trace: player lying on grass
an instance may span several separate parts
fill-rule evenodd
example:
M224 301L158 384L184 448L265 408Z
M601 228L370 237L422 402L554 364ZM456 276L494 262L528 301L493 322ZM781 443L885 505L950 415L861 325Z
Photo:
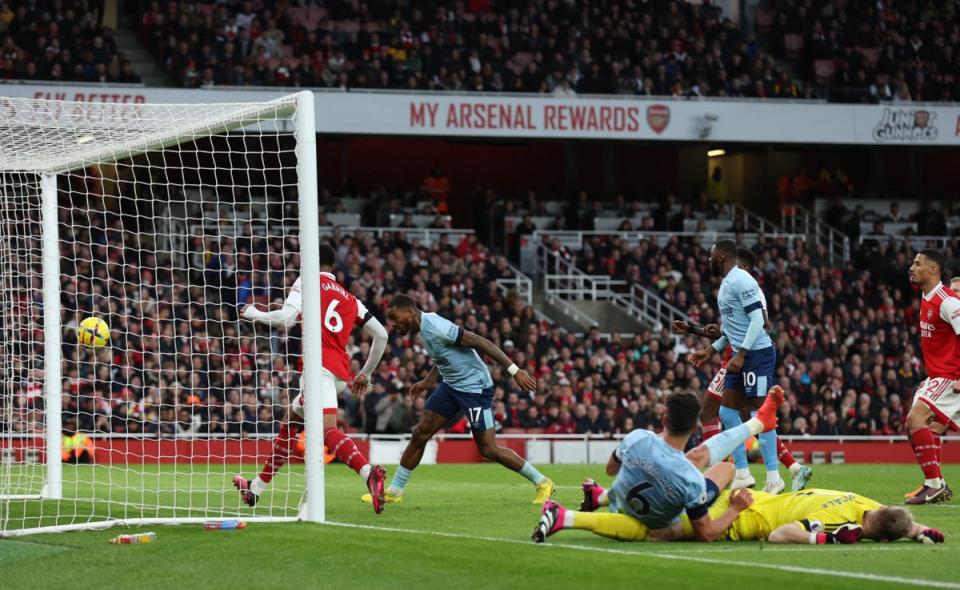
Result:
M712 517L709 509L723 488L728 487L733 475L732 465L723 461L737 446L741 446L750 437L776 428L778 406L783 402L783 391L778 387L773 387L756 416L737 427L721 433L684 454L688 440L696 428L701 409L698 397L690 392L673 393L667 399L663 419L664 430L660 436L645 430L635 430L625 437L607 463L607 474L617 476L606 498L611 510L654 530L668 529L679 522L679 518L685 511L698 538L704 540L716 539L730 525L739 512L736 506ZM544 505L539 522L532 535L534 543L543 543L547 536L575 524L572 519L568 522L563 507L552 501ZM709 467L704 474L699 470Z
M536 486L535 504L541 504L550 498L554 490L554 483L512 450L497 444L492 408L493 396L493 380L478 351L503 366L524 391L536 391L537 381L510 360L507 355L488 340L458 326L438 315L419 310L411 297L401 294L393 297L388 306L387 317L401 335L418 333L434 366L428 376L411 387L411 396L418 397L433 389L426 402L422 419L412 428L412 437L406 448L385 496L386 502L400 502L410 475L420 462L427 442L461 412L466 414L478 450L485 459L498 463L524 476ZM371 497L365 494L361 499L368 503Z
M378 515L383 509L383 487L386 471L380 466L371 466L352 440L337 428L338 393L350 382L353 393L359 397L366 393L370 377L380 361L387 342L387 334L383 325L369 312L365 306L337 282L333 272L337 254L330 245L322 244L320 248L322 340L323 347L320 392L304 392L301 376L301 391L288 409L272 448L271 456L256 479L248 480L238 474L234 478L234 484L246 505L254 506L278 470L286 464L303 424L303 407L307 393L311 403L320 403L323 407L324 444L341 461L356 471L365 482L374 498L373 507ZM301 280L297 278L281 309L265 312L247 305L240 314L243 318L269 326L288 329L301 319L302 307ZM346 350L351 332L358 322L373 339L365 364L355 378L350 372L350 358Z
M723 397L727 361L732 355L732 349L728 346L721 367L709 385L703 398L703 407L701 415L702 435L705 441L722 431L719 415ZM778 460L791 472L791 489L795 491L805 488L813 473L810 467L798 463L778 435L776 443ZM682 321L675 321L672 325L672 332L679 334L688 333L713 340L719 339L723 334L717 324L709 324L703 327L693 326ZM738 248L737 266L748 273L756 266L756 255L748 248ZM759 293L763 306L764 321L767 321L767 307L765 297L761 289ZM736 481L737 486L749 486L753 476ZM777 487L782 487L775 481L776 486L766 491L778 492ZM740 419L745 419L743 410Z
M906 422L907 432L918 463L923 473L924 481L919 489L907 495L906 504L929 504L949 501L953 495L941 472L942 444L940 437L948 428L960 429L960 392L957 387L960 376L960 299L955 291L942 284L942 276L945 270L946 258L940 251L929 249L917 253L909 271L910 281L922 291L919 319L920 344L927 377L917 388Z
M776 495L742 489L722 492L708 512L715 519L732 510L738 513L736 519L718 535L705 538L697 532L694 522L687 514L667 529L651 530L636 518L623 514L593 512L609 503L609 493L591 479L583 483L584 498L579 512L567 509L552 501L543 506L543 514L555 513L555 526L549 531L548 536L568 528L587 530L601 536L624 541L718 540L739 541L766 541L774 543L819 544L847 544L866 539L884 542L907 537L923 543L942 543L945 539L940 531L914 522L909 512L902 507L887 507L871 499L853 493L828 490L812 489Z

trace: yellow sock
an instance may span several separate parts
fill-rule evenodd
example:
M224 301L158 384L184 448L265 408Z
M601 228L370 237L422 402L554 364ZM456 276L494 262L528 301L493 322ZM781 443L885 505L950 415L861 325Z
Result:
M644 541L648 535L649 529L644 525L632 517L622 514L591 512L573 512L573 523L572 528L590 531L600 536L623 541Z

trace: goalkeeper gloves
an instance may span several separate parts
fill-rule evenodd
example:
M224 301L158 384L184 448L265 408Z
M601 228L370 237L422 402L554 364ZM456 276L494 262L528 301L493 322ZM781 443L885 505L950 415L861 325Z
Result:
M861 526L853 524L846 524L839 527L832 533L814 533L816 536L816 544L854 544L861 540L863 534Z
M945 537L942 532L934 528L927 528L922 531L915 539L917 542L925 544L937 544L945 542Z

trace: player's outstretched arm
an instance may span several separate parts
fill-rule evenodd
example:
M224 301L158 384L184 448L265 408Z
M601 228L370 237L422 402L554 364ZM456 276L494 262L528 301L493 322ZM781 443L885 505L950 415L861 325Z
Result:
M915 541L926 544L937 544L945 542L945 537L943 533L937 529L915 522L909 536Z
M518 386L527 391L535 391L537 387L537 381L524 370L515 365L507 355L500 349L487 339L469 331L463 330L460 340L460 345L471 348L473 348L491 358L505 368L514 379Z
M300 311L292 306L285 303L280 309L267 312L261 311L253 305L247 305L242 309L241 316L245 319L266 325L270 327L280 327L284 329L288 329L296 325Z
M811 533L807 531L798 523L789 523L779 527L772 532L768 539L768 543L785 544L809 544Z
M372 339L371 347L364 365L355 378L351 388L354 395L359 397L365 394L369 383L370 378L381 360L388 340L388 335L385 328L376 317L371 316L364 325L363 329Z

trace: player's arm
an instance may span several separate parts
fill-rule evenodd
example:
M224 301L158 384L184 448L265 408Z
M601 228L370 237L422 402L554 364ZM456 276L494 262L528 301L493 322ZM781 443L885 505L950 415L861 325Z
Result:
M710 516L709 508L720 491L711 480L707 480L708 484L707 496L712 496L699 506L686 509L696 540L700 542L712 542L722 538L723 534L732 524L742 511L748 508L753 502L753 498L748 490L737 490L731 493L729 507L722 515L715 519Z
M863 536L863 528L859 525L831 512L827 509L815 512L802 520L782 525L773 531L769 537L767 542L782 544L851 544L859 542ZM833 522L827 521L827 517L832 517Z
M527 391L535 391L537 387L537 381L525 371L519 367L500 349L487 339L474 333L461 328L458 335L457 344L465 347L472 348L494 360L506 369L514 379L518 386Z
M619 446L610 456L606 465L606 474L612 476L617 475L620 469L622 463L619 454Z
M741 293L741 303L750 320L743 342L736 355L730 359L727 365L728 372L733 373L739 372L746 358L747 353L752 350L757 340L763 332L766 321L764 313L762 299L759 295L759 286L755 289L747 289Z
M283 304L279 309L265 312L258 309L253 305L246 305L241 312L241 317L248 320L263 324L270 327L281 327L287 330L295 325L302 310L302 302L301 283L298 277Z
M363 396L366 392L370 378L381 360L387 343L388 337L386 329L375 316L367 310L358 302L362 315L363 331L371 337L372 341L370 349L364 365L356 376L351 386L352 392L357 396Z
M943 533L937 529L918 523L914 522L913 526L909 535L910 538L917 542L927 544L937 544L945 542L945 537Z
M960 335L960 299L950 297L944 298L940 306L940 313L941 317L945 322L949 323L957 335Z
M414 398L418 397L424 394L428 391L436 387L440 377L439 369L435 366L433 366L427 376L422 380L415 383L411 386L410 393Z

